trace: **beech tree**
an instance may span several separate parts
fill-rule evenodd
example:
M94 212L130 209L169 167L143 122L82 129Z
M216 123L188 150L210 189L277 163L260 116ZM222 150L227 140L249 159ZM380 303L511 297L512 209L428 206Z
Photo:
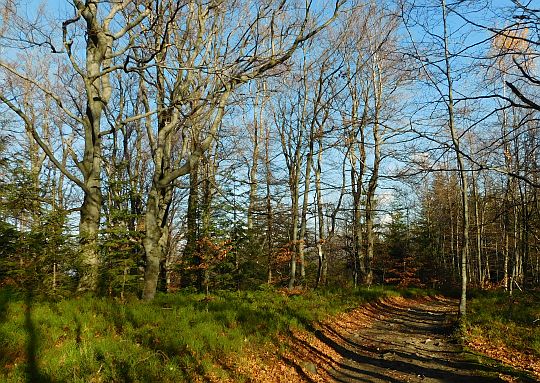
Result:
M364 283L369 285L373 283L373 275L372 264L375 252L375 226L379 173L384 156L384 144L391 130L392 119L396 114L397 108L392 103L399 103L394 95L403 84L405 71L397 67L396 31L398 26L398 20L389 10L372 4L358 7L348 20L343 32L344 43L341 49L344 64L343 77L346 84L347 91L343 97L345 107L340 110L344 127L345 143L344 151L348 161L350 190L352 197L352 256L354 264L353 284ZM362 33L357 33L350 24L360 25Z
M70 154L78 172L73 172L57 155L58 151L45 140L39 127L35 125L28 105L15 93L9 91L0 93L0 100L22 119L25 128L54 165L72 182L80 188L83 194L83 200L80 209L79 235L81 248L80 289L95 291L98 284L99 257L97 243L102 201L101 184L103 137L110 132L102 125L112 93L111 77L114 72L125 68L123 58L133 42L124 37L147 16L149 10L135 1L117 2L86 1L74 0L73 5L74 15L61 24L61 45L55 42L58 30L49 31L41 28L40 23L22 19L16 12L9 15L15 20L15 30L10 32L17 36L15 48L33 48L43 52L62 53L68 62L57 62L55 70L61 77L61 71L68 68L75 81L72 89L66 90L71 99L55 90L55 81L46 76L35 76L19 67L13 58L6 57L0 63L5 76L13 76L28 84L32 89L54 104L68 126L79 133L82 138L82 153L78 154L79 148L70 142L63 150ZM7 33L2 37L13 42L13 37ZM73 93L75 89L82 92L83 98ZM80 30L87 38L81 38Z
M460 264L461 292L459 312L462 317L466 315L466 295L468 279L469 241L470 222L469 217L469 189L468 170L463 153L464 146L461 132L467 128L458 125L454 96L454 74L452 64L453 54L451 44L452 33L448 25L448 8L445 0L441 0L439 4L427 2L426 11L421 17L435 17L437 10L440 14L441 27L438 33L429 32L426 25L422 25L424 36L430 36L430 46L423 41L419 44L413 37L408 28L413 50L412 55L418 62L422 73L430 87L434 89L438 100L444 107L444 115L442 110L440 116L447 130L447 134L442 136L449 136L449 142L445 140L443 145L451 150L455 156L457 172L460 182L461 209L462 209L461 219L460 236L462 240ZM409 15L404 15L404 19L408 21L410 16L413 12L409 9ZM413 4L411 9L415 11L417 4ZM433 103L435 111L439 103Z
M458 167L461 188L462 216L463 221L462 232L463 240L461 258L461 292L459 310L461 316L466 316L467 285L468 281L467 272L467 264L469 256L469 229L470 225L469 216L468 178L461 150L459 135L457 131L455 120L453 88L453 79L450 61L449 34L447 24L447 12L446 1L442 0L441 5L443 25L444 52L444 56L446 83L447 87L444 100L448 111L448 126L450 133Z
M300 46L328 25L337 15L344 2L338 0L334 3L330 15L323 20L314 18L310 1L302 7L288 9L285 1L270 2L252 7L246 7L236 1L223 1L178 3L165 1L157 3L157 10L155 25L150 32L155 54L155 81L157 101L157 128L147 127L153 155L153 177L146 204L144 245L146 254L145 283L143 294L145 300L153 299L156 289L159 272L159 264L162 259L166 232L165 228L174 182L195 167L203 154L213 143L232 93L242 85L263 75L274 68L286 62ZM180 154L173 153L174 147L180 148Z
M531 6L518 0L505 3L433 0L380 3L337 0L331 3L294 0L237 1L107 0L73 0L57 11L69 14L59 23L44 6L28 12L17 1L5 0L0 18L0 105L4 135L13 138L12 156L5 157L13 182L4 182L6 236L35 239L31 253L41 245L51 264L35 268L47 284L69 265L70 280L79 284L79 290L113 294L140 293L150 301L158 288L196 285L201 288L274 284L278 285L371 284L385 281L389 265L414 257L420 283L462 285L461 313L466 314L466 289L470 285L527 288L539 280L540 179L537 86L538 16ZM78 260L49 253L53 245L42 243L38 227L48 227L70 247L70 234L79 236ZM401 183L419 194L407 207L407 231L399 205ZM406 255L397 236L409 234ZM76 223L78 228L67 229L63 223ZM394 273L395 284L406 274Z

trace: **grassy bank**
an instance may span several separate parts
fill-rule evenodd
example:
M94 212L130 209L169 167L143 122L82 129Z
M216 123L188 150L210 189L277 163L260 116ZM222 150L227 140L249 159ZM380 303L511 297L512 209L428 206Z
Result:
M235 359L247 352L269 347L278 335L367 302L384 297L400 295L415 296L423 292L411 290L402 291L372 287L372 289L311 291L292 295L277 291L218 292L207 298L200 294L183 292L157 296L153 303L143 303L137 300L122 302L107 298L80 297L51 302L5 290L0 292L0 380L10 382L173 382L243 380L248 379L233 368Z
M536 293L514 291L512 298L505 291L474 291L468 304L468 315L464 324L465 340L470 347L491 357L511 365L533 371L540 377L540 294Z

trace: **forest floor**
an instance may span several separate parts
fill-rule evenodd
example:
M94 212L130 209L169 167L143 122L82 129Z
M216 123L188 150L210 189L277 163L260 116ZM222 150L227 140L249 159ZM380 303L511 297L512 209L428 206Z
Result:
M433 291L373 286L354 290L300 290L217 291L213 296L188 292L159 294L153 302L145 304L134 298L124 301L112 298L83 295L55 301L0 288L0 381L13 383L44 382L87 382L91 383L122 382L261 383L436 382L540 382L540 328L537 323L540 317L540 306L536 295L514 294L511 300L505 292L471 292L468 320L457 327L457 300L440 297Z
M438 382L537 382L532 377L461 347L455 333L457 301L439 296L418 299L391 298L369 304L311 327L307 327L308 331L293 332L292 341L284 339L290 346L283 356L282 367L273 369L272 377L261 373L255 381L303 382Z

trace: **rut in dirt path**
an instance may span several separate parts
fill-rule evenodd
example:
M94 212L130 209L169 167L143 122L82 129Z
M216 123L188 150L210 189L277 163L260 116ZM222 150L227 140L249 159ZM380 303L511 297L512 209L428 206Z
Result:
M351 335L344 336L328 325L316 331L316 337L337 352L341 358L327 374L336 382L390 382L394 383L409 382L461 382L480 383L503 382L491 368L465 360L461 349L451 337L452 321L455 317L456 301L439 298L404 303L390 302L381 302L365 307L365 312L372 320L369 326L356 330Z

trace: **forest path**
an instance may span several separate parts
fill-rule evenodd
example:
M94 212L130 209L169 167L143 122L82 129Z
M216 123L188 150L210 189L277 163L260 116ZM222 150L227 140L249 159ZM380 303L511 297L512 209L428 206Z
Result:
M425 383L438 382L467 382L484 383L508 381L513 382L530 381L501 374L499 369L478 363L471 357L467 357L460 346L451 335L457 316L457 301L441 297L410 300L392 299L367 305L355 310L336 321L323 323L312 329L317 339L318 346L311 345L311 354L316 353L312 369L318 373L317 381L349 382L421 382Z

